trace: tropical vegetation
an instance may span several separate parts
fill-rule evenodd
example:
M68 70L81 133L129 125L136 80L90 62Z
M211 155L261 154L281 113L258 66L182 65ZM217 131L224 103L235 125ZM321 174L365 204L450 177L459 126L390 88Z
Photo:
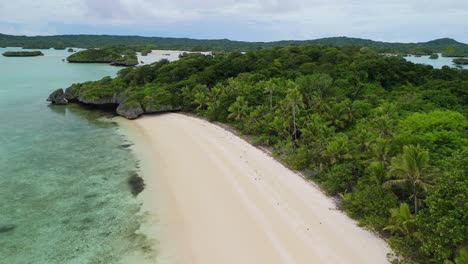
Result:
M124 49L117 47L111 47L113 48L93 49L89 49L80 51L73 54L67 57L67 61L75 63L112 63L113 65L126 66L133 66L138 64L136 53L132 50Z
M172 105L214 121L230 124L256 144L269 148L277 158L291 168L302 171L309 179L315 181L329 194L341 198L341 208L365 227L377 232L387 239L398 256L394 261L405 263L466 263L468 239L468 119L468 71L445 67L437 69L427 65L414 64L396 56L382 56L370 49L352 46L337 47L311 45L278 47L253 51L244 54L237 52L208 56L188 53L175 62L164 60L149 65L122 69L116 78L107 77L99 81L74 84L70 90L82 97L125 96L127 101L142 104Z

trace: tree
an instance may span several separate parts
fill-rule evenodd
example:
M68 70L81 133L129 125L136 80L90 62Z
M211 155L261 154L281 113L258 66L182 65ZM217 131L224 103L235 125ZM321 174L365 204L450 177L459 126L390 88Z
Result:
M197 92L194 97L194 103L197 104L197 108L195 109L199 110L203 109L207 106L208 102L208 98L206 94L201 92Z
M422 242L421 249L430 259L434 259L440 263L447 259L453 258L457 249L458 248L468 244L467 238L468 230L468 172L468 153L462 151L455 153L451 157L443 160L443 174L438 177L434 183L434 187L430 189L425 200L425 206L420 212L417 217L417 222L421 234Z
M307 106L312 107L319 113L323 113L326 108L325 97L332 94L331 88L333 83L333 80L328 74L318 73L297 78L296 82L298 85L300 91L304 96L307 103Z
M403 147L403 154L392 159L390 173L399 179L390 180L384 183L384 187L399 186L403 186L405 187L409 185L412 193L411 197L413 197L415 214L418 212L418 188L425 190L430 186L425 182L429 175L429 153L418 145L418 146L409 145Z
M409 237L413 235L416 229L416 220L415 216L411 214L408 204L402 203L399 208L393 208L389 210L391 215L388 222L389 224L382 230L388 230L393 234L397 233L406 237Z
M265 93L269 94L269 100L270 108L274 107L273 106L273 92L274 92L276 88L276 84L271 80L266 83L266 86L264 90Z
M461 248L458 253L454 260L456 264L464 264L468 263L468 246L464 246L466 247Z
M239 121L243 119L248 116L249 112L249 108L248 103L243 96L238 96L235 102L227 109L230 113L228 117L235 120L235 121Z
M439 159L445 156L450 156L453 151L460 149L468 145L468 141L466 132L468 128L468 122L465 116L461 113L448 110L436 110L426 113L420 113L416 112L409 115L400 122L400 131L398 136L403 143L408 144L418 144L431 151L431 154L436 156Z
M303 98L298 89L295 83L289 80L287 85L289 88L285 99L286 107L292 111L293 123L294 130L293 131L294 139L297 140L297 133L296 118L296 114L299 108L304 106L303 102Z

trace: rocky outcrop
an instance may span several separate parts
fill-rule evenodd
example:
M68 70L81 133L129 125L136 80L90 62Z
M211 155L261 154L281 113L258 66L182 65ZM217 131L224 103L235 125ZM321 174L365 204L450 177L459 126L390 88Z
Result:
M104 96L97 98L87 98L80 96L77 99L79 102L87 104L101 105L108 104L116 104L116 105L121 103L127 98L124 96L122 96L117 93L113 93L112 95Z
M70 102L76 102L78 100L78 96L73 92L72 87L70 87L65 89L65 94L64 94L66 99Z
M61 105L65 105L68 104L68 100L65 97L65 95L63 89L60 88L51 93L48 98L47 101L49 101L53 104Z
M117 114L118 114L127 118L128 119L134 119L138 117L144 113L144 111L140 103L135 102L127 103L129 102L124 102L120 104L119 104L116 110Z
M81 87L73 86L63 90L64 89L59 89L50 94L47 100L52 102L54 104L66 104L69 102L80 103L88 105L93 105L108 110L116 110L116 113L128 119L134 119L145 113L158 113L180 111L182 108L166 103L164 104L152 102L143 102L143 104L135 100L131 100L125 95L120 94L116 92L109 95L103 95L93 98L80 95L79 96Z

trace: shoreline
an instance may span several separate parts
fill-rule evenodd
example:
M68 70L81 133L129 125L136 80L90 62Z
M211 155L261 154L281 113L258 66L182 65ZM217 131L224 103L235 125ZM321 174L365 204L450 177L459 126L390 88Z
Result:
M356 222L337 209L334 200L327 196L314 184L287 168L265 152L223 127L189 115L171 113L144 117L130 122L121 118L114 119L127 133L130 140L136 144L132 148L141 163L141 173L146 185L145 190L137 197L142 203L141 211L148 217L140 232L157 241L159 250L158 263L308 263L388 263L386 256L391 252L386 242L371 232L358 227Z

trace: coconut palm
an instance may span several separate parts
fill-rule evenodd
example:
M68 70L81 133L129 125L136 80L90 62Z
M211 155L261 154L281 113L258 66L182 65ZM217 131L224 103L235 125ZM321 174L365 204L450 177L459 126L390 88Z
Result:
M270 81L268 81L264 90L265 93L269 94L269 98L270 108L272 108L273 100L273 93L276 88L276 84L274 82Z
M293 123L294 130L293 131L294 139L297 140L297 133L296 118L296 114L299 108L304 106L303 99L303 98L297 87L295 83L291 81L289 81L287 85L291 87L288 91L285 100L286 107L292 111Z
M413 197L415 214L418 212L418 187L426 191L429 185L426 181L429 176L429 154L427 150L425 150L419 146L410 145L403 147L403 154L392 159L390 173L399 179L390 180L384 183L384 187L399 186L404 186L409 187L412 193L411 198Z
M239 121L248 116L249 112L248 102L247 102L243 96L238 96L235 102L227 109L230 113L228 117L237 121Z
M411 214L409 206L405 203L402 203L399 208L394 208L390 209L391 215L389 219L389 225L384 228L384 230L387 230L394 234L398 233L406 237L409 237L413 235L416 229L416 221L415 216Z
M464 264L468 263L468 246L464 246L466 247L462 247L458 252L457 255L454 260L456 264Z
M194 96L194 103L197 104L197 110L200 110L206 107L208 103L208 98L206 94L201 92L197 92Z

